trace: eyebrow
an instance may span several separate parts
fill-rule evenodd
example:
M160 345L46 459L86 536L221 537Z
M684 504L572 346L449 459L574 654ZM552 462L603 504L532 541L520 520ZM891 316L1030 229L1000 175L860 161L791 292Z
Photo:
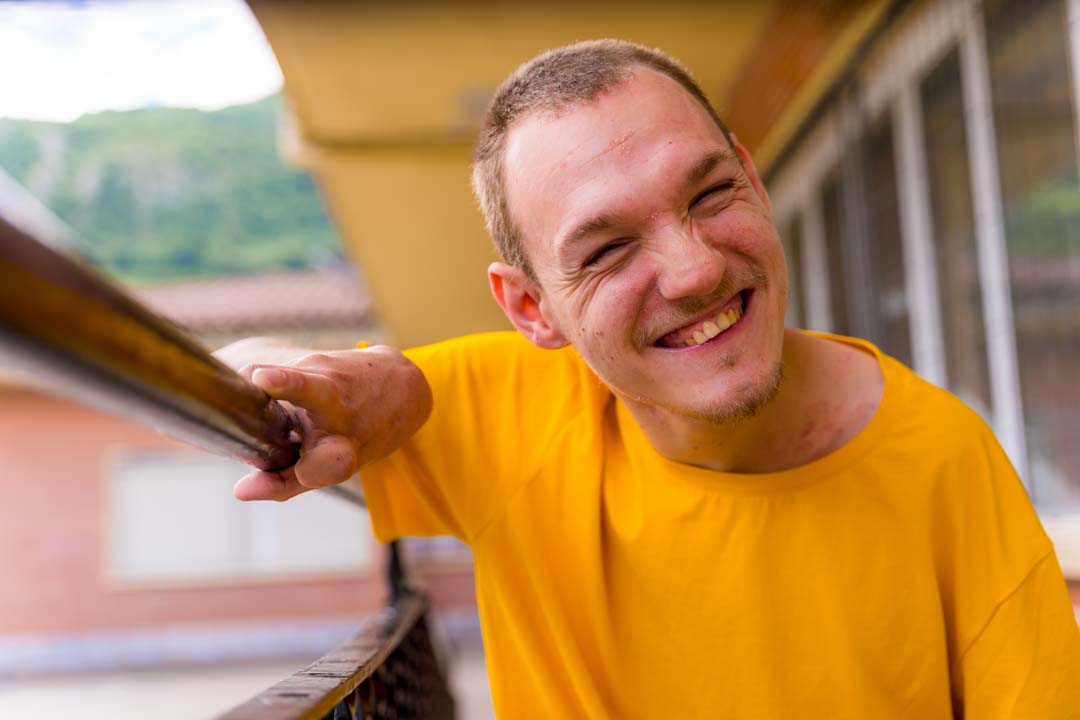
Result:
M620 224L620 219L616 216L609 213L601 213L584 221L565 234L560 245L566 247L575 244L587 237L610 229ZM697 185L709 175L719 165L733 159L732 151L725 149L720 149L704 155L686 174L684 178L684 186L690 186Z
M591 235L605 231L617 225L618 221L616 217L605 213L593 217L581 223L568 233L564 237L562 244L564 247L575 244L581 240Z
M706 178L718 165L733 159L732 151L726 149L722 149L709 153L696 163L687 174L685 180L685 186L696 185Z

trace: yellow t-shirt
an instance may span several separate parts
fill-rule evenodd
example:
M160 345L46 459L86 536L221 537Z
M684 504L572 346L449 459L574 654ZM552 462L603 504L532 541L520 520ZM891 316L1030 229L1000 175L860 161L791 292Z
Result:
M434 388L435 408L430 421L404 448L362 473L376 536L384 541L404 535L452 534L471 545L493 698L500 718L935 718L1080 718L1080 636L1054 552L1015 473L985 424L953 396L930 385L865 342L835 338L877 355L886 379L883 403L865 429L839 451L794 470L753 476L715 472L669 461L654 449L625 407L601 384L572 349L540 351L514 333L493 333L454 340L409 352Z

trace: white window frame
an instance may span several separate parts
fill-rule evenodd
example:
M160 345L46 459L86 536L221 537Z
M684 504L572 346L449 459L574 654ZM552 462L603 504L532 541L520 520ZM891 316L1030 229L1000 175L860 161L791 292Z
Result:
M802 309L806 328L820 332L832 332L831 297L825 241L824 220L820 189L826 175L838 162L842 146L840 136L837 130L835 113L831 113L809 133L806 139L786 163L784 172L770 183L770 197L775 196L774 213L780 228L793 221L800 224L802 251L802 267L797 269L805 302Z
M1080 167L1080 0L1067 0L1067 19L1068 29L1066 35L1069 48L1070 64L1069 68L1072 82L1072 93L1074 117L1076 121L1075 126L1077 135L1076 144L1078 155L1078 167Z
M897 177L896 182L899 197L901 233L910 322L913 364L924 378L940 386L946 386L947 374L937 266L933 241L933 225L928 183L921 181L928 177L924 134L922 130L922 114L921 100L916 83L913 78L904 84L893 106L893 120Z
M772 182L780 216L798 213L803 221L803 286L807 298L814 298L804 314L809 328L827 330L831 327L828 309L828 273L819 195L822 179L838 165L844 140L858 133L850 114L853 109L865 118L892 113L906 288L910 301L909 321L915 372L940 385L946 381L946 359L928 190L917 178L925 176L926 163L918 86L929 71L954 47L960 54L982 302L992 393L992 424L1004 449L1024 479L1027 475L1027 454L1019 376L992 117L988 114L989 79L980 3L973 0L941 0L919 9L897 27L889 40L876 50L856 76L854 99L844 102L844 111L824 115ZM1074 58L1080 58L1079 21L1071 22ZM1068 0L1076 18L1080 18L1080 0Z
M880 47L875 49L856 77L855 101L866 119L887 109L892 113L907 291L912 298L910 318L915 371L935 383L946 380L946 360L928 188L917 179L926 175L926 158L919 87L924 78L948 52L955 48L959 55L980 283L991 387L992 423L998 438L1026 485L1029 472L1002 205L982 4L977 0L940 0L923 5L904 18ZM839 112L824 113L770 182L778 217L802 222L802 281L807 304L804 313L809 329L831 330L828 275L821 194L822 181L838 166L845 138ZM1080 580L1080 517L1043 517L1044 526L1054 542L1065 576ZM1080 153L1080 0L1066 0L1067 33L1078 156Z
M969 146L968 154L980 280L982 293L994 426L1000 442L1023 479L1027 482L1028 467L1024 423L1005 237L1004 215L1002 205L987 53L981 8L971 3L959 44L966 130Z

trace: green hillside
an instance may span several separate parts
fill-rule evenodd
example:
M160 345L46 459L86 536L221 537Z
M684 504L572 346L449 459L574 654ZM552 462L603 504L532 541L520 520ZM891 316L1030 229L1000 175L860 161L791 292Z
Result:
M65 124L0 119L0 166L32 191L69 225L81 250L103 269L127 282L141 283L217 274L307 268L340 254L340 243L311 176L281 162L276 145L276 126L282 98L273 96L258 102L212 112L164 108L94 114Z

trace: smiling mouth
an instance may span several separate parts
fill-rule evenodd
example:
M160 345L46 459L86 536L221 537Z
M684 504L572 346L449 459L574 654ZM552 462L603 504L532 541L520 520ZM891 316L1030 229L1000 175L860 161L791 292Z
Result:
M660 347L667 348L691 347L703 344L723 334L739 323L745 312L749 291L744 289L728 302L713 315L667 334L658 339L655 344Z

